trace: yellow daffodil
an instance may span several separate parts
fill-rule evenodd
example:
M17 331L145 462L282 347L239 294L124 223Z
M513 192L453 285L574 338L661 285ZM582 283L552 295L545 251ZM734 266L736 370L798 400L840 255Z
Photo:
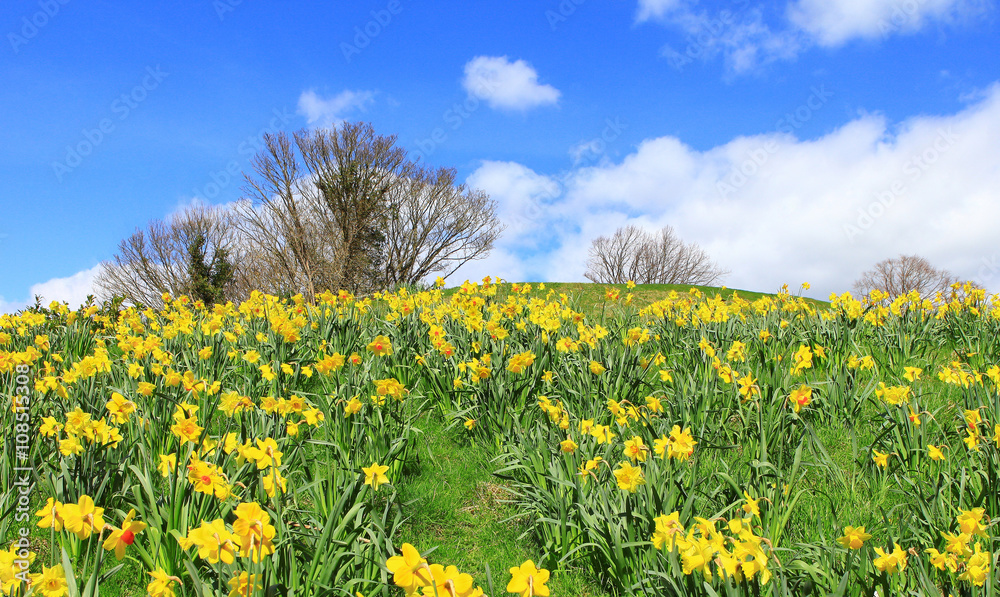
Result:
M430 570L426 560L422 558L416 548L408 543L404 543L401 548L401 554L390 557L386 562L386 567L393 576L393 581L396 586L402 587L407 595L412 595L422 587L431 586Z
M33 593L37 593L42 597L65 597L68 593L68 587L65 574L62 565L57 564L56 566L50 568L43 565L43 572L29 575L30 582Z
M856 528L851 526L844 527L844 535L836 541L846 548L854 550L860 549L867 540L871 538L871 535L865 532L865 527L861 526Z
M57 532L61 531L64 525L61 513L64 505L50 496L45 505L35 513L41 520L36 524L40 528L52 528Z
M96 507L92 499L86 495L82 495L77 503L71 503L64 505L60 511L62 515L64 527L70 532L74 533L81 539L87 539L94 533L104 528L105 524L103 516L104 508Z
M376 491L383 484L389 483L389 479L385 474L390 468L386 465L380 465L376 463L372 463L371 467L362 467L365 477L364 484L369 485Z
M126 548L134 543L135 535L142 532L146 527L145 523L133 520L136 513L134 509L131 509L126 517L120 529L113 529L111 533L105 541L103 547L107 550L114 550L116 559L121 560L124 556Z
M146 590L150 597L175 597L175 593L172 585L176 583L179 585L182 581L177 577L168 575L163 569L158 568L150 572L146 572L154 579L147 585Z
M522 597L547 597L551 594L545 583L549 580L549 571L545 569L538 569L532 560L527 560L518 567L510 568L511 579L506 588L506 592L518 594Z
M985 531L986 527L982 523L985 512L985 508L974 508L970 510L962 510L957 519L962 533L969 535L977 535L985 538L989 538Z
M891 553L887 553L880 548L876 547L875 551L878 556L874 561L874 565L879 571L891 574L898 573L902 573L907 564L907 554L898 544L894 544L894 549Z
M805 385L803 385L792 391L789 399L795 412L798 413L811 402L812 394L812 388Z
M392 344L390 339L383 335L378 335L367 345L366 349L377 356L388 356L392 354L393 350Z
M619 464L619 468L615 469L614 474L620 489L633 493L637 491L639 486L645 484L645 480L641 467L632 466L628 461L624 461Z
M228 597L250 597L257 594L261 587L258 581L258 575L253 574L243 571L229 580L228 583L230 590Z
M648 449L644 444L642 438L638 436L635 436L625 442L623 453L633 463L637 461L644 463L648 456Z
M751 515L759 517L760 515L760 511L758 502L760 498L756 499L751 498L750 494L744 490L743 494L746 502L742 507L743 511Z
M236 518L232 525L233 535L237 538L241 557L250 557L254 562L258 562L264 557L274 553L274 548L273 540L276 534L276 529L270 522L270 515L254 501L240 504L234 511Z

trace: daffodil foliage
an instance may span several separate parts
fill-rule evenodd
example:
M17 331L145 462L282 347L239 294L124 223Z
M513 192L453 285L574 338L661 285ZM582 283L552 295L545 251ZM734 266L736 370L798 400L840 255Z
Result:
M164 296L162 308L69 309L63 304L0 317L0 361L5 451L0 463L1 592L6 595L91 595L114 575L108 564L130 559L141 565L150 595L485 594L548 595L550 576L585 569L614 593L657 595L997 595L1000 530L1000 302L967 284L935 298L833 295L827 306L782 291L753 301L692 291L641 301L642 287L608 288L596 308L538 285L484 281L454 288L364 296L327 292L314 303L257 294L243 304L205 307L184 297ZM451 431L496 450L496 475L513 491L539 557L510 567L505 579L475 578L405 542L399 531L408 510L395 493L418 454L414 418L428 411L449 421ZM18 543L22 527L51 545L45 558ZM33 490L26 506L18 502L25 475ZM18 436L32 441L20 452Z

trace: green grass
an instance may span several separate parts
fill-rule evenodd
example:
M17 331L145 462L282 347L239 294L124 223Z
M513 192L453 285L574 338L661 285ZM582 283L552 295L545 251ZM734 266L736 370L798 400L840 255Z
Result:
M508 569L530 559L538 564L540 554L538 544L532 539L527 519L520 518L510 502L513 497L505 485L492 475L494 467L490 450L467 440L462 427L447 429L437 412L423 413L415 424L423 432L417 437L419 461L407 470L399 485L407 521L396 544L410 543L423 553L434 550L428 557L428 562L456 566L460 571L468 573L491 595L502 595L510 577ZM577 570L567 569L555 573L548 584L553 595L586 597L608 595L594 579ZM487 566L495 588L490 590L487 584Z
M600 315L602 309L606 304L606 293L609 288L619 289L621 301L629 294L633 294L633 305L639 308L667 299L673 291L682 297L687 297L692 288L710 297L717 295L728 301L735 295L745 300L752 301L765 297L776 297L775 293L758 292L722 287L675 284L640 284L629 290L626 284L601 284L570 282L546 282L543 289L540 283L530 283L532 290L527 296L543 298L552 290L557 298L560 293L565 293L574 304L574 308L590 317ZM807 298L808 302L818 309L830 308L828 302ZM447 296L458 289L454 287L444 291Z
M491 474L496 468L492 460L499 451L470 441L461 427L447 428L436 410L423 414L414 424L422 431L418 436L418 462L406 470L399 486L407 521L396 544L410 543L427 555L429 562L457 566L459 570L469 573L490 594L503 595L509 575L507 569L529 559L539 562L540 549L530 532L529 522L519 517L511 502L514 498L505 484ZM633 306L639 308L668 298L673 291L685 298L692 287L709 296L719 294L728 301L735 295L750 301L774 295L726 288L684 285L639 285L630 290L624 284L608 285L581 283L532 283L531 297L543 298L550 292L568 294L575 309L590 317L599 317L608 304L605 295L609 286L620 290L622 300L629 293L633 294ZM592 575L570 568L556 572L549 584L553 595L568 596L610 595ZM828 303L808 299L818 308L830 307ZM487 585L487 567L493 580L493 591ZM446 294L454 293L456 288L448 288Z

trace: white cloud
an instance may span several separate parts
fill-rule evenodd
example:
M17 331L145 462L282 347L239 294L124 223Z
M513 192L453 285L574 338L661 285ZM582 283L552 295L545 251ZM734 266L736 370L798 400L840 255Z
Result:
M374 102L374 92L345 90L331 98L323 98L312 90L302 92L298 101L298 112L306 117L309 124L324 127L338 124L343 121L348 114L355 110L364 112L370 104Z
M51 279L45 282L35 284L30 287L28 300L8 302L0 296L0 313L11 313L34 303L34 296L41 296L41 305L46 306L52 301L67 302L72 309L76 309L85 302L88 295L95 294L94 281L103 266L99 264L91 268L67 277Z
M788 6L788 17L791 23L810 34L822 46L838 46L854 38L884 38L897 33L911 33L919 30L931 21L952 19L983 8L965 0L797 0Z
M94 281L103 266L99 264L91 268L63 278L54 278L42 283L36 284L31 287L29 293L31 297L38 295L43 297L42 301L45 306L52 301L67 302L71 308L76 308L85 302L88 295L95 294Z
M195 196L180 196L172 209L162 221L168 222L172 219L180 216L189 210L208 207L213 204L201 197Z
M0 296L0 315L5 314L12 314L27 307L27 302L17 301L6 301L3 296Z
M447 286L456 286L467 280L477 282L481 281L484 277L489 276L495 279L499 278L511 282L526 280L527 273L521 259L510 251L504 250L494 250L485 259L468 262L448 277Z
M994 199L1000 184L1000 85L995 85L980 100L954 115L913 118L897 126L876 115L863 116L816 140L799 140L783 132L741 137L706 151L696 151L672 136L646 140L620 163L573 169L556 181L517 164L487 162L469 178L469 185L484 189L500 202L506 218L531 204L538 206L530 225L497 248L508 256L523 255L523 247L537 247L519 274L552 281L582 281L590 240L629 222L655 228L671 224L685 240L697 242L731 273L726 282L730 287L767 291L807 281L813 285L813 295L822 298L849 289L857 276L883 258L916 253L966 279L976 279L992 291L1000 291L1000 250L996 245L995 222L1000 221L1000 203ZM506 263L504 256L497 256L497 265Z
M511 62L506 56L498 57L478 56L469 61L464 68L463 86L470 96L486 101L491 108L511 110L526 110L533 107L556 104L561 94L558 90L550 85L538 83L538 74L532 66L523 60Z
M488 275L512 281L526 280L536 278L546 258L547 244L551 239L544 232L544 227L547 223L546 213L549 208L549 203L559 197L562 191L559 183L551 178L537 173L523 165L511 162L485 161L465 181L470 187L486 190L498 204L498 218L506 227L493 251L487 259L466 264L449 278L449 284L458 283L466 279L479 280Z
M807 43L799 31L788 28L776 32L766 21L762 7L735 6L712 11L699 8L696 3L689 0L640 0L636 19L638 23L655 20L682 34L683 41L666 44L660 51L672 67L680 71L693 62L704 62L722 55L728 74L739 74L749 72L774 61L794 59Z
M681 7L683 0L639 0L638 5L638 10L636 19L639 23L653 18L662 18L669 13Z
M560 191L558 183L550 178L536 173L523 165L511 162L486 161L468 178L467 183L474 188L489 189L492 198L498 202L500 208L498 215L507 227L504 238L519 237L532 231L539 221L543 204L559 195ZM522 239L516 238L517 243Z
M987 13L992 7L991 0L788 0L784 12L766 17L763 5L741 2L722 9L704 9L694 0L638 0L636 23L656 21L683 34L683 41L665 45L661 52L671 66L678 69L696 61L706 61L721 55L725 61L727 74L740 74L753 71L769 63L782 60L794 60L800 53L813 46L837 47L853 39L886 39L892 36L917 32L932 22L951 23Z

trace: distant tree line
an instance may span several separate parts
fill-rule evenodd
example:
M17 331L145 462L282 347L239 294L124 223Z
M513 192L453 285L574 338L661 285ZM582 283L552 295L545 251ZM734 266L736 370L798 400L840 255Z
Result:
M137 305L159 306L162 293L185 294L208 304L247 299L253 290L288 296L301 293L309 300L327 290L345 289L355 293L367 293L404 284L416 284L432 275L448 276L467 262L486 257L504 229L497 216L497 204L486 193L457 183L455 169L430 169L408 159L405 150L396 146L396 136L378 136L368 123L345 123L335 128L265 135L263 149L252 160L253 173L245 174L244 196L233 206L191 205L163 221L155 220L120 243L118 252L97 277L96 286L102 298L121 297Z
M619 227L612 235L596 237L591 244L585 277L593 282L606 284L632 282L639 284L670 284L713 285L720 283L728 272L719 267L698 244L683 242L670 225L654 232L635 225ZM926 299L951 296L959 279L949 271L935 267L925 258L915 255L899 255L898 257L885 259L861 274L854 284L854 290L860 295L866 296L877 290L889 301L914 292ZM981 288L977 285L970 283L970 288Z

